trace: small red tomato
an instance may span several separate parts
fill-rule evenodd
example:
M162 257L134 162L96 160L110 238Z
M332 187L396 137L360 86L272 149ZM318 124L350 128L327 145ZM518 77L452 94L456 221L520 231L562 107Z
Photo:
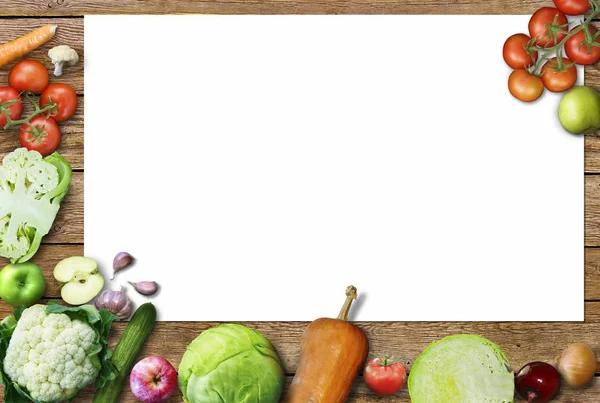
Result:
M58 149L61 141L61 134L57 124L54 119L43 116L37 116L30 120L30 125L26 124L23 124L20 129L20 141L22 146L30 150L38 151L43 157L51 154Z
M29 59L25 59L16 63L9 72L8 80L10 86L20 92L27 90L36 93L40 93L48 86L49 78L48 70L46 68L43 64L37 61Z
M511 68L516 69L529 67L534 64L538 56L538 52L534 51L531 55L527 53L526 49L527 45L531 38L524 34L515 34L506 39L503 49L503 57L505 61Z
M508 80L508 85L510 93L516 98L524 102L530 102L534 101L540 97L545 89L541 78L532 75L525 69L517 69L512 72Z
M401 363L391 359L386 355L383 359L379 358L375 358L367 363L364 370L364 380L369 389L379 395L390 395L394 394L400 390L406 381L406 371L404 367Z
M585 31L580 30L569 38L565 43L565 52L569 58L578 64L583 65L593 64L600 59L600 42L597 37L593 42L599 46L591 46L591 48L586 44L582 46L582 45L586 40ZM595 35L598 31L596 28L590 25L588 28L591 35Z
M528 25L530 36L535 39L536 37L535 44L542 47L552 47L558 42L562 41L566 35L568 21L566 15L557 9L552 7L543 7L536 11L531 18ZM554 33L549 32L549 27L553 23L556 27ZM562 28L558 28L558 26L565 26Z
M23 105L18 91L10 87L4 86L0 88L0 104L7 103L11 101L17 101L6 107L12 120L16 120L20 118L23 109ZM7 119L5 113L0 113L0 130L7 123Z
M52 116L53 119L58 122L62 122L70 118L76 111L78 103L77 95L74 89L70 86L66 84L56 83L48 85L41 94L40 99L40 106L43 107L49 103L52 102L57 104L56 111Z
M560 92L565 91L574 86L577 80L577 69L571 60L562 57L563 71L556 71L555 67L557 59L553 58L546 62L542 68L542 74L541 78L544 85L549 91L556 92Z
M555 5L559 10L567 15L581 15L586 13L590 8L590 2L587 0L554 0Z

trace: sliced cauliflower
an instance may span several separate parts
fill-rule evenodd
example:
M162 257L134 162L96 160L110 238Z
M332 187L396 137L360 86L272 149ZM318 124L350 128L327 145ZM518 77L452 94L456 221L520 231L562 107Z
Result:
M88 322L90 317L102 318L96 309L90 306L78 308L66 308L64 313L48 313L47 306L37 304L23 311L15 327L3 360L3 372L12 382L36 401L47 403L72 399L81 389L95 381L101 369L98 353L103 349L97 329L93 328ZM68 309L72 310L75 314L69 313Z
M42 237L49 232L60 207L60 202L67 192L70 184L71 176L71 168L67 161L57 153L50 155L45 158L37 151L29 151L25 148L19 148L5 156L0 167L0 256L10 258L13 263L26 261L34 255L40 244Z

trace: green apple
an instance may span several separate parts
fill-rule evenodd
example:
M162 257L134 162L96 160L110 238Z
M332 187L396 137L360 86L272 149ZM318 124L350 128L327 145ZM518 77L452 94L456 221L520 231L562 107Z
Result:
M45 289L45 280L42 272L36 264L28 262L24 263L9 264L0 271L0 298L9 304L15 307L23 305L28 307L34 304L44 295Z
M564 95L559 106L559 118L562 125L566 130L573 134L594 134L600 127L600 93L594 89L586 86L575 86Z
M65 259L58 263L54 270L54 277L61 285L61 296L64 301L72 305L81 305L86 303L93 299L102 289L104 285L104 279L98 269L97 263L92 259L80 256L74 256Z

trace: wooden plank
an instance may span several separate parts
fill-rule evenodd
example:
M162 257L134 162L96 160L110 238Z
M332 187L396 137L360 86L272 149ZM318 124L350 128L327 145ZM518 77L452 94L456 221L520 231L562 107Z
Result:
M364 383L363 377L359 376L353 384L352 393L346 403L372 403L376 402L395 403L411 403L406 383L400 392L393 396L377 396L370 391ZM558 396L552 402L560 403L563 402L573 403L590 402L596 402L600 393L600 379L596 379L590 386L584 389L575 390L571 388L564 387ZM138 402L131 392L127 382L120 399L120 403L134 403ZM76 399L73 403L89 403L93 397L93 390L90 388L83 392L81 396ZM182 396L179 390L166 402L168 403L178 403L182 402ZM284 396L292 381L293 377L288 374L285 381L285 387ZM521 398L516 398L515 402L522 402Z
M38 19L26 18L18 18L14 19L4 19L0 20L0 44L9 41L27 33L33 29L46 24L57 24L58 28L53 39L39 48L30 53L26 58L32 58L45 64L51 75L51 82L62 82L71 85L79 94L83 94L84 84L83 74L84 68L84 58L83 49L84 35L83 18L42 18ZM68 45L77 51L80 57L80 61L76 66L70 67L65 67L62 77L54 77L52 73L54 68L47 54L48 50L57 45ZM15 63L0 67L0 85L7 85L7 78L9 70ZM1 4L0 10L4 9L4 4Z
M532 360L553 361L567 344L575 342L587 343L600 354L600 340L597 336L600 332L600 302L588 302L586 306L588 322L566 322L556 323L534 322L363 322L357 323L368 335L372 352L378 354L389 353L401 358L408 369L423 349L432 342L447 335L463 333L480 334L500 345L515 369ZM175 364L179 362L187 346L203 331L218 324L217 322L158 322L141 355L161 355ZM282 357L286 374L294 374L299 363L301 337L307 322L245 322L244 324L262 333L272 341ZM111 333L111 349L115 345L123 331L126 323L116 322ZM6 317L13 309L5 303L0 301L0 318Z
M411 0L356 0L352 1L298 0L233 1L229 0L149 0L142 2L130 0L49 0L39 1L17 0L7 0L2 2L0 15L11 16L58 16L96 14L176 14L189 13L212 14L531 14L541 7L549 5L547 1L537 0L489 0L454 1L438 0L419 1Z
M585 140L585 172L590 173L600 173L600 138L596 137L587 136ZM600 90L600 72L597 65L584 66L584 81L586 85L591 86ZM595 26L600 28L600 23L596 23Z
M83 181L83 172L73 172L71 184L69 192L63 201L60 209L53 226L52 230L43 238L43 243L83 243L83 223L84 215L83 204L84 200Z
M600 300L600 248L585 248L585 300Z
M45 242L52 243L83 243L83 172L74 172L70 193L64 201L56 221L54 230L46 237ZM585 178L585 242L586 246L600 246L600 203L600 175L586 175Z
M83 169L84 163L84 125L83 121L84 117L84 96L78 97L78 109L71 119L59 124L62 136L61 145L58 152L66 158L74 169L79 170ZM19 140L19 127L15 127L1 133L0 150L0 158L12 151L16 148L21 146ZM27 116L34 108L27 102L24 103L25 108L23 116Z
M585 175L585 246L600 246L600 175Z

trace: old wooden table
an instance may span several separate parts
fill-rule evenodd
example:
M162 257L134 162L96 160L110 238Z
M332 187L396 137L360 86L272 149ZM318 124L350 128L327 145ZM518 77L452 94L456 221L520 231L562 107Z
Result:
M293 13L442 14L530 14L543 5L551 5L551 0L467 0L461 1L427 0L412 1L398 0L357 0L346 2L319 0L277 0L255 1L203 0L148 0L143 2L127 0L3 0L0 5L0 43L29 32L32 28L48 23L59 24L57 35L51 42L31 54L32 59L43 60L49 48L58 44L69 44L83 56L83 15L101 13L266 13L270 14ZM358 324L369 334L372 351L391 351L404 357L407 367L429 343L446 335L465 332L482 334L500 345L515 368L533 360L552 361L569 342L588 342L600 355L600 191L600 138L587 138L585 144L585 220L586 319L584 323L362 323ZM62 78L54 81L70 83L79 94L80 106L76 115L62 126L63 140L60 152L72 163L74 174L70 192L64 202L54 226L33 261L42 267L48 284L46 298L59 298L59 289L51 273L55 264L64 257L83 254L83 185L84 167L83 144L84 124L83 119L84 101L83 60L74 68L69 68ZM170 323L158 323L141 356L162 355L177 365L188 343L215 323ZM283 358L289 383L298 365L301 335L306 323L292 322L257 322L246 324L266 335L277 347ZM586 389L575 391L564 388L557 402L600 402L600 379ZM356 382L350 402L406 402L410 400L405 389L395 397L379 398L369 393L360 378ZM0 157L18 146L17 131L0 137ZM596 65L585 69L585 83L600 88L600 72ZM124 328L124 323L116 323L112 336L113 347ZM12 309L0 300L0 318L8 315ZM0 69L0 85L6 85L8 66ZM122 397L123 402L135 402L127 386ZM91 391L87 391L77 402L91 402ZM169 401L182 401L178 394ZM47 69L52 70L50 62L46 61ZM508 299L519 295L507 295Z

